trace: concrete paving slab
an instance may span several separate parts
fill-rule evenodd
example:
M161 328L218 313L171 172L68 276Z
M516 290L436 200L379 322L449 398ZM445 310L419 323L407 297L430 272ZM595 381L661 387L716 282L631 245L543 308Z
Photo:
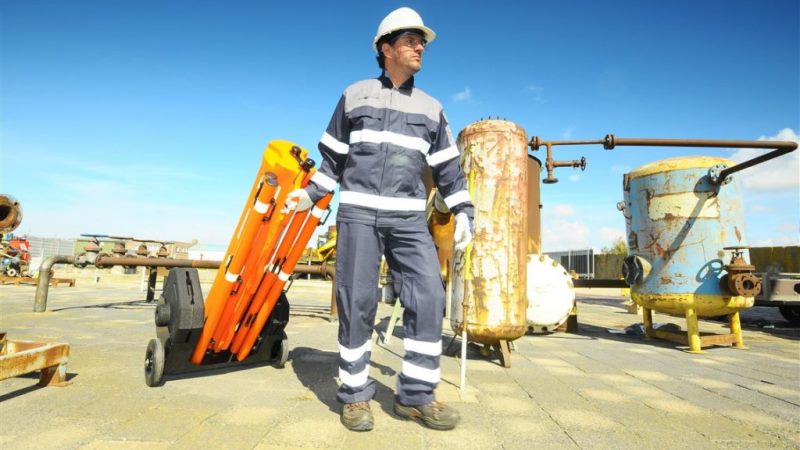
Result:
M701 355L688 354L677 344L612 333L642 319L626 312L623 298L589 292L579 297L579 333L524 336L515 342L510 369L501 366L496 354L484 356L477 345L470 345L467 360L467 390L460 391L460 339L448 350L452 335L446 326L443 335L442 380L436 396L461 410L462 422L454 431L438 432L395 417L392 411L394 383L403 358L402 325L395 328L389 345L380 343L392 308L380 303L370 373L379 385L372 407L377 422L373 432L351 433L339 423L340 406L334 397L337 385L337 323L327 321L331 285L321 281L297 280L288 296L293 307L288 330L290 354L286 367L252 366L167 377L164 387L150 388L144 384L143 361L146 342L154 336L153 305L142 301L139 280L103 276L99 284L79 282L76 288L51 288L46 313L32 313L35 286L0 286L0 330L8 331L10 339L69 342L68 387L36 387L37 374L0 381L0 446L4 449L43 448L110 448L392 448L409 449L460 448L501 449L558 448L800 448L800 329L784 323L773 309L755 308L742 314L748 351L714 346ZM726 333L724 323L702 320L701 332ZM682 319L658 314L653 320L685 326Z

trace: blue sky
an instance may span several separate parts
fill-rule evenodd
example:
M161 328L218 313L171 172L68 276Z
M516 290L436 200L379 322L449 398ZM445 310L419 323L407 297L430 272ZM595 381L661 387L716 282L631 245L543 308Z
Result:
M498 117L511 120L544 139L598 139L609 133L624 137L735 139L796 139L800 129L800 1L574 1L554 2L474 1L398 2L40 1L4 0L0 5L0 191L15 196L24 206L24 219L18 233L72 238L83 232L172 240L198 239L207 247L227 245L268 140L285 139L304 145L319 162L316 144L343 89L352 82L379 74L371 44L379 20L396 6L413 6L439 35L426 53L416 84L442 101L455 134L479 118ZM614 205L622 199L622 174L645 163L669 157L704 154L746 159L753 151L652 148L619 148L610 152L593 146L556 148L557 159L588 158L587 171L558 170L559 184L542 186L544 248L551 251L605 246L624 233L624 220ZM752 245L800 244L800 156L796 153L742 173L747 235Z

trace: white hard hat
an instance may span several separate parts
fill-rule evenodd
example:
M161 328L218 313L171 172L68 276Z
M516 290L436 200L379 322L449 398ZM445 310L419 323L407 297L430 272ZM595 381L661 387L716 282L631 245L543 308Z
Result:
M373 46L377 52L381 52L377 47L377 43L380 38L398 30L407 29L415 29L420 31L428 43L432 42L436 37L436 33L431 29L425 26L421 17L417 12L410 8L406 7L401 7L389 13L380 23L373 41Z

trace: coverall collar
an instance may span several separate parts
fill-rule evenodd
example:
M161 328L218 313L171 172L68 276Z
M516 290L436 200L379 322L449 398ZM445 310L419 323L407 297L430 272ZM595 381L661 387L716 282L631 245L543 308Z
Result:
M386 74L383 70L381 74L378 78L381 82L384 87L390 89L394 87L392 80ZM397 89L406 90L411 90L414 86L414 77L412 76Z

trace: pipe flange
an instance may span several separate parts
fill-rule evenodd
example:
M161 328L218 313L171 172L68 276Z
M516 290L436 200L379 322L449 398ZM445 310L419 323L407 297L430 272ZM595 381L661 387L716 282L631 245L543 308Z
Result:
M615 136L612 134L607 134L603 140L603 146L605 150L611 150L615 148Z
M718 164L709 168L708 176L712 184L726 185L732 181L732 177L730 176L725 177L725 179L720 182L721 172L727 168L728 166L724 164Z
M729 273L727 279L728 288L733 293L740 296L749 297L754 297L761 292L762 282L759 277L752 273Z

